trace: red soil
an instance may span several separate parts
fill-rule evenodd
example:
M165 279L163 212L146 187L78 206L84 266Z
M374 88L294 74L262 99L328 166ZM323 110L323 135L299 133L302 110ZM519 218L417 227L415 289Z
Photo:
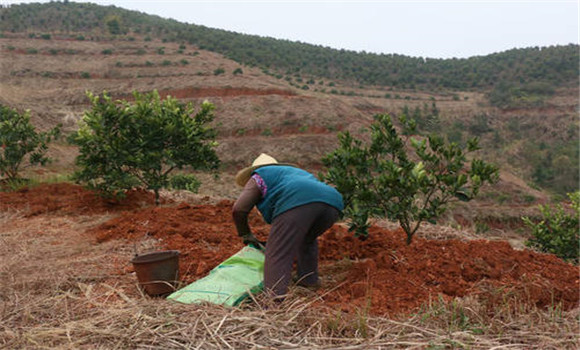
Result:
M278 95L290 97L296 95L293 91L271 88L264 89L244 88L229 87L225 88L219 87L189 87L187 88L162 90L158 92L161 98L165 98L170 95L175 98L182 99L194 98L217 97L257 96L274 95ZM134 98L130 93L125 95L121 95L114 97L117 99L123 99L131 102Z
M560 303L565 311L579 306L579 269L551 255L515 250L506 242L478 240L474 241L414 239L413 244L406 246L404 232L373 227L366 242L356 239L341 226L336 225L320 238L320 259L323 287L319 292L326 305L347 311L368 307L371 314L394 314L411 312L425 304L440 297L444 300L471 295L491 306L495 303L516 302L520 305L546 307ZM98 242L114 239L138 240L148 236L158 239L165 248L180 250L181 278L187 283L204 276L215 266L242 248L242 241L237 237L231 217L231 202L224 201L216 205L190 205L185 203L169 207L153 207L123 212L117 217L90 230ZM42 186L18 193L0 193L0 210L30 207L31 215L54 211L70 214L91 214L109 210L113 206L75 185L60 184ZM115 207L132 210L141 206L136 201L152 202L152 195L135 191L130 199ZM250 218L250 225L260 238L266 239L269 228L254 211Z
M0 211L13 210L18 210L23 212L26 217L34 216L47 213L57 212L65 214L77 214L86 215L137 209L146 206L150 206L154 204L154 194L143 190L134 190L128 192L125 199L119 201L103 198L94 193L74 184L61 183L59 184L45 184L31 188L26 187L16 192L0 192Z

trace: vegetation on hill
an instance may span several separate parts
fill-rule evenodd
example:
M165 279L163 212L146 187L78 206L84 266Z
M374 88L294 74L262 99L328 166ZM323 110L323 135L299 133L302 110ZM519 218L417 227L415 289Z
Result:
M7 32L91 33L94 38L111 35L144 35L169 41L188 43L204 49L220 53L243 64L261 66L288 75L306 75L354 81L361 84L372 84L405 88L432 89L489 89L501 82L509 82L524 87L534 83L557 85L577 84L579 54L578 45L524 48L464 59L436 59L390 54L379 54L332 49L327 47L238 33L189 24L112 6L64 2L42 4L13 5L0 9L0 30Z

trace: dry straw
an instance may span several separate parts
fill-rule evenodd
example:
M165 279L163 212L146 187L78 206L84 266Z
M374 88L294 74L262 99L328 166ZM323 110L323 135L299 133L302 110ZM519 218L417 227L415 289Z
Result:
M522 307L509 303L497 305L491 311L485 302L474 298L457 299L450 304L435 300L414 314L393 318L373 316L364 308L350 314L319 306L323 297L297 287L291 290L292 294L284 303L264 308L265 301L258 295L240 308L225 308L212 305L183 305L160 299L152 299L136 292L134 275L117 273L113 261L128 259L134 249L131 243L113 242L97 245L83 234L85 230L99 222L103 218L42 217L25 219L15 213L0 215L0 275L2 282L0 293L0 348L13 349L308 349L434 349L457 348L484 349L575 349L578 345L578 311L564 312L555 307L548 311Z

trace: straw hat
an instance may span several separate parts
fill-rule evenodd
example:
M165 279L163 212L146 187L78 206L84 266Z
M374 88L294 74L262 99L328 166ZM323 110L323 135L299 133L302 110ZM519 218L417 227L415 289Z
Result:
M280 163L274 158L264 153L262 153L253 161L252 165L241 170L237 174L235 178L236 184L243 187L247 182L250 178L254 170L264 166L273 165L281 165L292 166L296 167L296 165L287 163Z

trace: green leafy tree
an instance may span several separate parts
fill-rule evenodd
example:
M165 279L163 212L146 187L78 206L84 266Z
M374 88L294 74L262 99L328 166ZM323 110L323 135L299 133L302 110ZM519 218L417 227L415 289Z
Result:
M534 221L528 217L521 218L532 231L532 237L526 243L527 246L534 247L543 252L554 254L565 260L578 264L580 257L580 251L579 247L580 237L579 233L580 229L579 221L580 217L580 191L567 194L571 202L571 211L566 209L560 204L553 208L548 205L540 205L539 208L543 217L539 222Z
M175 170L188 168L200 170L216 169L219 164L219 160L214 150L216 131L207 124L213 120L214 106L206 100L196 114L192 104L183 104L169 95L164 101L155 90L148 94L134 93L135 102L114 101L105 92L101 97L88 94L93 108L85 113L78 131L70 137L70 141L79 147L80 153L75 162L81 169L74 176L79 182L83 182L109 196L122 195L125 190L138 186L154 191L157 205L159 201L159 190L170 185L170 173Z
M323 158L323 162L328 168L322 179L335 185L338 191L342 193L345 200L345 216L351 220L350 229L360 238L366 238L368 234L368 219L372 217L386 217L391 220L399 222L407 236L407 243L410 244L413 236L423 221L434 222L444 212L449 202L456 199L468 201L474 198L483 184L496 182L498 175L498 168L477 158L471 161L471 167L467 167L467 153L478 150L477 139L469 140L466 153L456 143L446 144L441 136L432 135L425 139L418 139L408 136L415 133L416 124L403 115L399 118L403 126L402 136L397 132L390 115L375 115L375 121L370 128L370 142L365 143L347 133L339 133L339 147ZM415 154L410 154L409 149L413 149Z
M122 22L121 18L117 15L109 15L105 20L106 27L110 34L117 35L122 34L121 24Z
M30 115L28 111L20 113L15 109L0 105L0 175L8 181L12 181L18 179L21 168L25 166L41 165L45 165L51 160L46 154L48 150L48 144L55 139L59 137L61 129L60 125L46 132L37 132L35 128L30 121Z

